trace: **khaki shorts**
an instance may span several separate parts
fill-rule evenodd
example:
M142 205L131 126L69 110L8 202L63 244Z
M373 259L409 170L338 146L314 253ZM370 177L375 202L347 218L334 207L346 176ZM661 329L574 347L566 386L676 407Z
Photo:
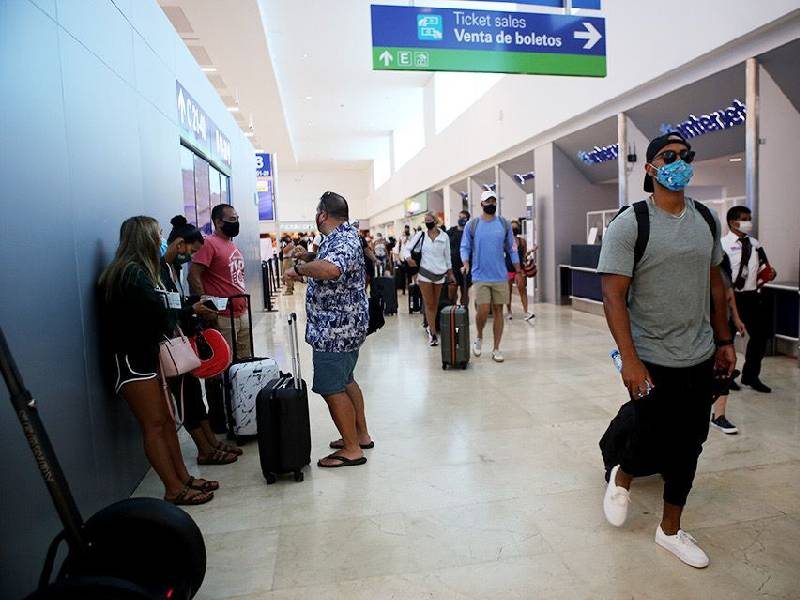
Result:
M510 292L507 280L501 282L473 282L473 287L475 291L475 300L478 305L487 304L493 304L498 305L510 303Z
M249 338L250 332L250 324L246 313L234 318L236 326L236 357L240 359L253 357L252 351ZM219 330L225 338L233 352L233 340L231 320L229 315L221 314L218 319Z

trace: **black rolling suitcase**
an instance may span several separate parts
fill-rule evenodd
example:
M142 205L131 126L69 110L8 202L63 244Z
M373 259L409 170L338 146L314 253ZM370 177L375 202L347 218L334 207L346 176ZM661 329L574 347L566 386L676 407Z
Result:
M418 313L422 312L422 298L419 286L415 283L410 283L408 290L408 306L410 314Z
M466 369L469 362L470 355L469 315L467 306L456 304L442 307L439 317L440 344L442 357L442 368L454 367Z
M407 277L406 268L404 264L399 264L395 266L394 273L394 278L395 286L396 290L402 290L404 295L406 290Z
M311 437L307 385L301 377L296 313L291 313L288 320L289 326L289 341L293 371L291 375L282 373L277 379L272 381L258 394L256 405L258 433L257 435L261 469L268 484L275 483L279 474L293 473L295 481L303 481L304 477L302 470L311 461Z
M395 315L398 311L398 304L394 278L386 276L387 277L377 277L373 279L371 284L373 296L380 296L383 300L384 315Z

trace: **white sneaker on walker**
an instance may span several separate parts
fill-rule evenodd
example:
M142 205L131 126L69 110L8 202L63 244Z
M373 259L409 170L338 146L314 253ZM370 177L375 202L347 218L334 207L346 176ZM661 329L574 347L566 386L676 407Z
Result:
M674 535L670 536L665 534L660 524L656 531L655 538L655 542L663 548L669 551L686 564L696 568L703 568L707 567L710 561L705 552L698 546L696 541L692 536L681 529Z
M473 344L473 353L476 357L480 357L482 352L482 341L480 338L476 338Z
M616 527L620 527L625 523L630 502L630 492L624 488L616 485L615 480L616 474L619 469L619 464L611 469L608 483L603 502L603 508L605 516L608 522Z

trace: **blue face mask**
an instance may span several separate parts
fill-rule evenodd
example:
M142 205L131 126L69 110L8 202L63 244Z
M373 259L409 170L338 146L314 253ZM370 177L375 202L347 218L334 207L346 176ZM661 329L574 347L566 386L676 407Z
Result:
M458 220L458 225L462 227L463 227L466 225L467 221L467 219L461 218L459 219Z
M163 238L161 238L160 245L160 255L163 257L166 253L168 245L167 240Z
M688 163L680 159L672 163L664 165L657 170L656 179L662 186L672 191L678 191L682 190L687 186L693 175L693 167Z

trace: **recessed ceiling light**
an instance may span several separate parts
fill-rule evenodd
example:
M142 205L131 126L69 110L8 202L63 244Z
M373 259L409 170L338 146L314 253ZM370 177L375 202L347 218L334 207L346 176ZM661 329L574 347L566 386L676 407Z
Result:
M312 121L308 121L307 124L309 126L313 125L313 122Z
M249 138L254 136L254 133L250 131L244 133L244 136Z
M201 67L201 70L204 72L216 72L218 68L214 67Z
M239 110L240 110L238 106L228 106L226 107L229 112L239 112Z
M260 148L256 148L255 151L257 153L263 153L265 152L264 149Z
M740 157L734 157L729 159L730 162L741 162L743 159Z
M305 99L306 100L312 100L313 97L309 95L310 96L306 96Z
M305 52L306 53L303 53L302 57L303 59L307 59L309 57L309 53Z

